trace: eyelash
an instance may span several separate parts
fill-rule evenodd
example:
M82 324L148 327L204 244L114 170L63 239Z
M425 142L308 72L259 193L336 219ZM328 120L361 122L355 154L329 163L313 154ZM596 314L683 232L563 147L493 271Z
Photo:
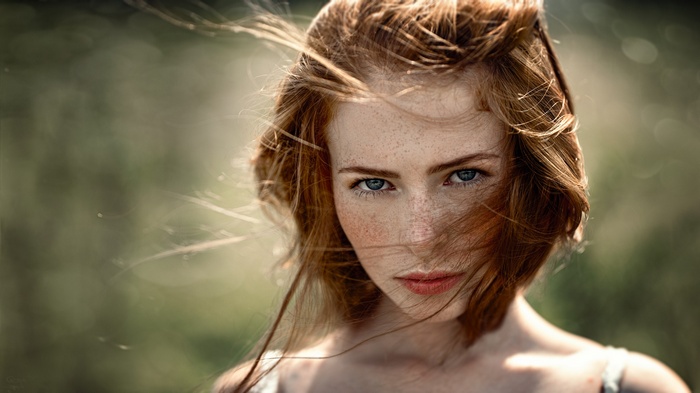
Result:
M464 187L472 187L484 181L487 175L485 172L477 169L470 168L468 169L461 169L454 171L450 174L445 182L443 182L443 185L459 186ZM447 184L452 176L458 173L464 171L475 172L475 177L472 179L453 183Z
M388 181L383 179L371 177L357 179L350 187L358 196L366 198L371 197L375 198L385 193L385 192L394 190L396 188ZM460 187L473 187L485 180L487 174L483 171L476 169L471 168L467 169L461 169L451 172L447 178L443 183L443 185ZM369 180L381 180L387 183L390 187L386 189L377 190L375 191L359 189L360 184ZM449 179L457 173L463 171L472 171L476 172L474 179L458 182L451 183Z
M365 197L363 198L372 197L376 197L383 194L387 191L392 191L395 187L391 183L385 180L371 177L362 178L357 180L352 184L351 189L360 197ZM373 191L369 190L364 190L358 187L360 184L369 180L381 180L389 184L390 186L389 188L380 190Z

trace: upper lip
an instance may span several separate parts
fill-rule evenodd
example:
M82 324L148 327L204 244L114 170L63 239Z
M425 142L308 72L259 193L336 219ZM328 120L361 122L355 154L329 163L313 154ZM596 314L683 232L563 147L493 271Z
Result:
M444 272L436 271L434 272L425 273L419 272L415 272L404 275L397 277L399 279L417 281L428 281L442 279L457 276L463 274L459 272Z

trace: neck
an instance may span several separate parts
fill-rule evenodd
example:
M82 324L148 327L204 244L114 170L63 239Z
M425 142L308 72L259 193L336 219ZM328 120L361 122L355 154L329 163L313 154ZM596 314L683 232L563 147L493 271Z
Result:
M467 360L489 355L500 354L505 351L522 346L527 339L526 324L534 312L520 294L509 307L502 325L494 331L484 334L468 348L464 343L463 325L456 319L441 321L426 320L416 321L411 319L397 309L386 299L380 303L375 317L360 327L346 329L339 334L342 339L338 342L344 349L355 348L349 352L364 362L379 360L385 364L401 365L407 362L414 364L422 364L428 367L444 367Z

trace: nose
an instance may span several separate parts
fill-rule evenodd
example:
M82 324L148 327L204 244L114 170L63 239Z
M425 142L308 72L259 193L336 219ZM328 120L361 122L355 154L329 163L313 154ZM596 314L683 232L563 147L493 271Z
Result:
M409 198L404 239L405 243L414 255L421 257L425 256L431 252L436 237L435 222L436 209L430 198L426 195L421 195Z

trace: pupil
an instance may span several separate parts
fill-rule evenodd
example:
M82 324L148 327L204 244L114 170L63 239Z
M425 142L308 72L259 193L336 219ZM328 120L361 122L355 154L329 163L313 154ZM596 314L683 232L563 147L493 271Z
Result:
M366 185L370 190L377 191L375 190L379 190L383 187L384 183L384 180L378 179L372 179L364 181Z
M476 171L472 170L464 170L462 171L458 171L457 174L460 180L465 181L473 180L476 174Z

